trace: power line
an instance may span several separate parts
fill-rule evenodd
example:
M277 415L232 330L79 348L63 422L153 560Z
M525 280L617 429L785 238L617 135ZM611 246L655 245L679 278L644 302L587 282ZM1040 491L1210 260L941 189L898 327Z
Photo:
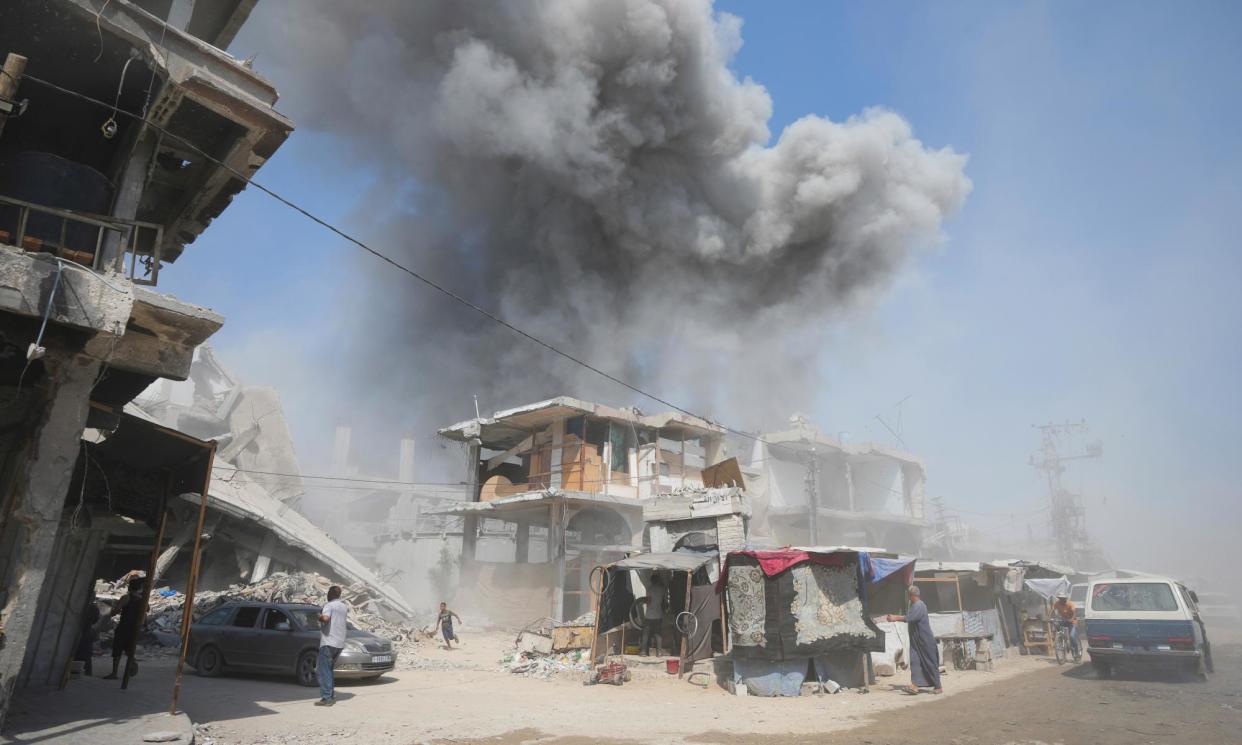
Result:
M730 433L760 442L765 442L755 435L734 429L693 412L617 377L587 362L520 328L437 282L408 267L292 201L211 155L183 136L176 134L140 115L27 73L23 79L42 85L69 96L103 107L141 122L166 136L181 142L197 154L227 171L236 178L263 192L317 224L434 290L533 343L555 354L637 394L676 411L711 423Z

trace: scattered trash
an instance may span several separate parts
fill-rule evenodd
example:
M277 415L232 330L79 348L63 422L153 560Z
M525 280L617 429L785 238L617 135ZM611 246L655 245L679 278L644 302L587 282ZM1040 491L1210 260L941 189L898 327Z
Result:
M548 679L566 673L582 674L590 670L589 659L589 650L578 650L570 652L550 655L525 652L517 652L502 659L501 668L511 673L539 679Z

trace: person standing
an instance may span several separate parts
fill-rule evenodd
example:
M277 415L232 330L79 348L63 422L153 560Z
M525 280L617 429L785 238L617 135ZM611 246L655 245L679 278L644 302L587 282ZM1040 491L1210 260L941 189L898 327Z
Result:
M647 600L644 608L642 632L641 651L642 656L649 656L652 638L656 637L656 650L659 655L663 639L662 629L665 607L667 600L667 592L659 575L653 573L651 577L651 586L648 591Z
M454 612L447 608L447 603L441 602L437 618L437 623L441 631L445 644L445 649L452 649L451 641L459 641L455 634L453 623L454 618L461 624L461 618Z
M90 677L93 672L94 645L98 637L97 625L101 619L101 613L97 605L95 593L93 587L88 590L87 602L83 611L78 645L73 659L83 663L84 675Z
M328 602L323 606L319 619L321 624L321 634L317 665L317 675L320 686L321 697L315 706L331 706L335 704L333 667L337 658L343 650L346 644L348 607L340 598L342 591L340 586L334 585L328 589L327 598Z
M103 680L114 680L118 678L119 664L122 656L127 657L127 668L130 676L135 675L137 670L134 657L140 622L144 607L145 577L134 576L129 579L127 594L120 599L110 612L109 618L120 616L114 632L112 644L112 669L109 675L104 676Z
M937 643L931 628L929 614L925 604L921 599L921 590L912 584L908 589L910 604L906 616L894 615L886 616L889 622L907 622L910 642L909 662L911 671L912 685L904 690L912 695L919 693L921 688L932 688L935 694L944 693L941 684L939 653Z

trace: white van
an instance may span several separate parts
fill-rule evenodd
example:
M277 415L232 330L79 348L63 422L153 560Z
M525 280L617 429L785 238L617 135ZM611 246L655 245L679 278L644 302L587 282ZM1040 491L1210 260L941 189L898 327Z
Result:
M1095 580L1088 584L1085 608L1087 651L1100 678L1110 677L1115 666L1158 666L1188 670L1204 680L1213 670L1210 647L1194 594L1175 580L1151 575L1136 578Z

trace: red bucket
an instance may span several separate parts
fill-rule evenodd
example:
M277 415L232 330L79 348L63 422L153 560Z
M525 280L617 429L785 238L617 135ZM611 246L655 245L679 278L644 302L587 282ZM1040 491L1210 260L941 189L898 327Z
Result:
M680 658L666 658L666 670L668 674L673 675L678 674L680 667Z

